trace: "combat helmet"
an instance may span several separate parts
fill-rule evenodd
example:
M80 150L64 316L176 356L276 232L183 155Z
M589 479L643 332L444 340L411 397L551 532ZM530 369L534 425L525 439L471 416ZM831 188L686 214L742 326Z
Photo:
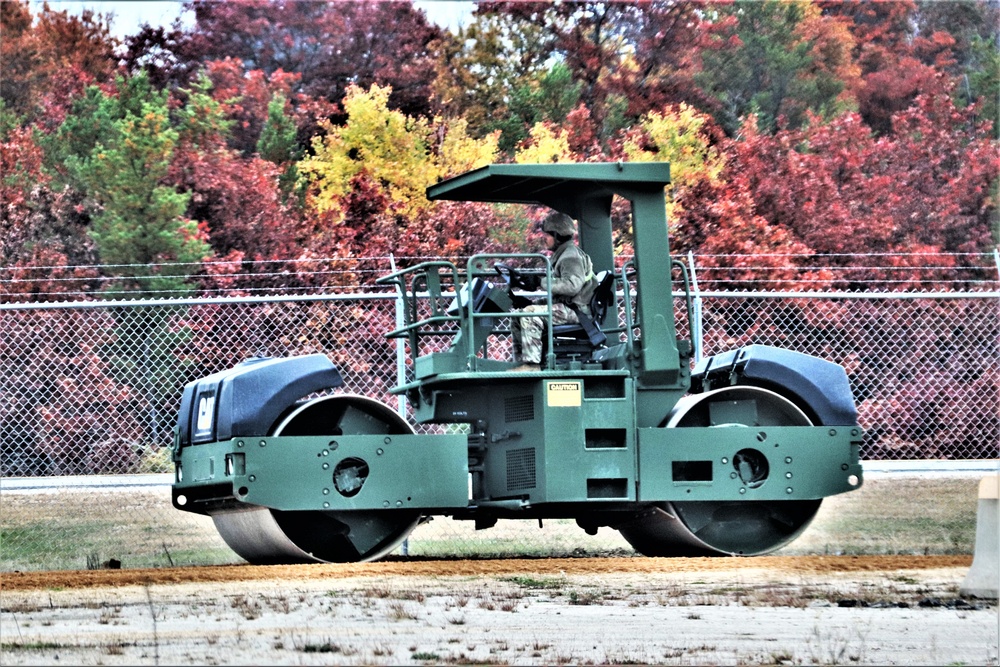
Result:
M575 225L573 219L569 216L560 212L552 212L543 220L542 227L542 232L564 237L572 237L575 232Z

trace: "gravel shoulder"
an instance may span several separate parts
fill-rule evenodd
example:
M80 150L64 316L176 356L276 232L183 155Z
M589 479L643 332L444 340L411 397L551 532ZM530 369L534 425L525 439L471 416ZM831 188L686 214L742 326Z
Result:
M5 665L52 664L620 664L997 664L1000 620L995 602L961 599L957 592L972 560L966 556L805 556L743 559L654 559L642 558L394 561L344 566L329 565L5 573L0 594L0 662Z

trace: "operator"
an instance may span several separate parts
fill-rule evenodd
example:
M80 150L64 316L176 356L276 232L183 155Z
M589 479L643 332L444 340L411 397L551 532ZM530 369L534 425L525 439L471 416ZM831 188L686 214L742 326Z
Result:
M597 285L591 258L573 242L575 227L573 219L564 213L552 212L543 220L541 230L551 236L549 248L553 251L550 261L552 268L552 325L579 323L578 311L590 318L590 302ZM545 317L512 317L512 331L514 350L514 361L522 364L513 371L532 371L540 369ZM549 308L544 304L533 304L513 312L528 313L545 313Z

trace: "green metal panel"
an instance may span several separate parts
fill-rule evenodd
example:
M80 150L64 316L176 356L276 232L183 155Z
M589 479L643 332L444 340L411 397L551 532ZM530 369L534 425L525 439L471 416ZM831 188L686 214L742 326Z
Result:
M468 505L468 475L467 438L462 435L374 435L238 438L228 441L184 448L181 453L181 466L185 481L174 485L180 493L201 485L231 483L235 497L243 502L283 510L460 509ZM356 492L346 495L339 490L334 478L340 464L350 460L364 461L368 469L367 477Z
M638 434L641 483L639 501L688 500L692 501L725 500L797 500L816 499L856 489L862 483L862 470L858 461L862 432L858 427L763 426L759 427L684 428L640 428ZM736 455L743 450L758 452L769 463L766 479L760 484L747 484L740 476ZM678 470L693 470L696 474L680 475L689 479L678 480Z
M635 401L636 423L638 427L657 427L665 424L670 412L678 401L687 391L683 388L675 388L663 389L655 388L635 391Z
M481 431L485 449L480 493L474 500L481 505L518 500L533 504L635 499L636 461L633 382L621 373L578 373L528 374L506 372L493 374L461 374L469 377L433 383L431 420L439 422L455 421L474 422Z
M580 246L591 258L595 272L614 270L614 253L611 220L612 195L599 194L594 196L578 196L574 202L559 205L563 209L574 209L571 215L578 220L579 238Z
M635 249L635 263L637 270L637 312L642 328L642 354L639 378L640 384L658 386L678 384L681 361L678 355L671 286L671 267L664 197L662 191L657 196L636 197L633 202Z
M629 392L614 398L588 396L586 385L592 378L582 377L541 380L541 424L543 431L539 445L543 474L539 487L532 497L533 501L552 503L614 500L635 500L636 460L634 417Z
M463 355L456 352L438 352L417 357L414 362L414 377L419 380L441 374L463 372L467 365L467 358Z

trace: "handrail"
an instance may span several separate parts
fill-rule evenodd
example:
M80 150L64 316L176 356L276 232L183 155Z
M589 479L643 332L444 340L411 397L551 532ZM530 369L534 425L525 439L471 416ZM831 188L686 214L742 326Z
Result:
M419 343L421 336L421 329L429 325L461 321L460 317L441 314L437 305L437 299L442 296L440 269L450 270L452 282L457 295L459 291L460 278L458 270L453 262L442 260L436 260L417 264L376 279L376 284L391 285L396 286L400 298L404 300L403 315L403 326L385 334L386 338L400 338L405 336L409 339L411 360L415 361L419 353ZM425 288L431 308L431 316L418 320L418 308L417 297L421 283ZM412 276L407 286L406 276ZM428 279L433 274L434 280Z
M627 260L622 267L622 281L623 287L626 324L630 344L634 342L633 335L635 327L641 327L641 322L633 322L631 304L631 298L628 277L630 270L634 275L636 271L633 260ZM693 309L690 278L686 266L678 260L671 258L671 268L678 267L681 271L684 287L684 294L688 315L688 326L691 338L692 356L696 353L699 342L695 337L694 323L690 315Z
M698 342L695 337L695 324L693 318L693 303L691 293L691 286L689 274L687 268L681 260L671 258L671 268L676 267L680 269L683 280L686 305L688 326L690 335L691 350L692 356L697 357L697 348Z
M410 358L415 361L420 354L420 341L423 337L463 334L459 348L453 351L465 356L469 369L475 370L478 365L478 347L486 345L481 335L477 344L475 321L500 316L510 318L540 317L546 322L545 333L548 352L544 361L544 368L554 369L556 360L554 346L554 296L552 292L552 268L550 258L539 253L484 253L471 256L467 261L464 274L451 261L434 261L424 262L376 279L376 283L382 285L395 285L404 301L403 325L384 335L389 339L408 338L410 343ZM459 286L476 278L486 278L494 273L485 267L492 261L507 259L531 259L544 264L545 278L545 289L534 294L543 298L534 304L545 306L534 313L515 310L502 314L493 312L475 312L475 299L467 298L462 303L462 290ZM617 280L621 280L625 321L625 327L616 325L606 328L606 333L626 332L626 339L631 348L635 346L635 329L641 325L634 316L631 306L632 292L628 278L636 273L634 261L628 260L619 272L611 271ZM438 304L438 300L447 294L442 290L442 280L449 272L460 310L458 315L444 313ZM672 259L671 267L681 268L689 311L691 307L690 280L684 265ZM421 297L429 299L431 315L421 318L418 301ZM459 327L442 330L441 325L457 322Z
M545 317L547 322L546 331L549 354L546 360L546 368L554 368L555 357L553 351L552 318L551 263L547 256L537 253L484 253L471 256L468 261L467 268L467 276L483 276L491 274L481 268L482 263L489 260L508 259L541 259L545 265L546 289L546 312L525 313L514 310L505 314L510 318ZM475 344L472 336L466 336L467 356L469 367L474 369L476 364L476 353ZM468 310L468 320L470 324L477 318L483 318L496 317L497 313L476 313L471 298L465 306ZM474 266L478 262L480 266Z
M429 267L451 267L457 277L457 269L453 262L445 260L434 260L436 261L423 262L418 264L380 277L375 280L375 284L394 284L401 277L420 270L424 270Z

